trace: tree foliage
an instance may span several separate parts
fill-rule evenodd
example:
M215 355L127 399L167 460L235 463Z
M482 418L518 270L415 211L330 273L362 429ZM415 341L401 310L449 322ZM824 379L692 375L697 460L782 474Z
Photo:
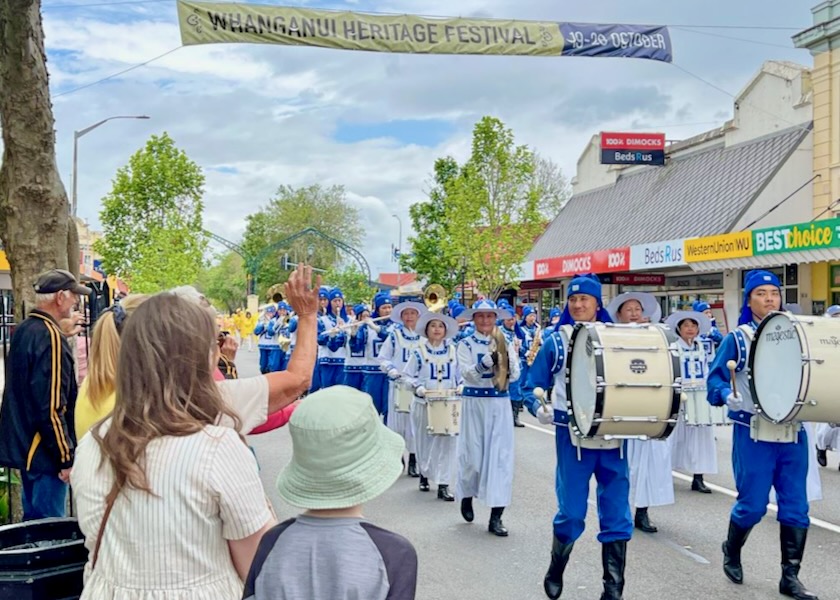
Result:
M146 145L131 157L128 164L117 171L111 192L104 198L100 215L104 236L94 247L102 255L104 271L123 277L135 292L154 292L195 281L202 267L207 242L204 234L202 221L204 176L200 167L178 148L167 133L151 136Z
M540 199L539 211L546 223L552 221L564 207L571 196L571 187L569 182L558 165L548 158L535 153L535 166L533 174L533 183L537 188Z
M243 259L235 253L230 251L220 255L215 263L205 268L199 276L197 282L200 289L210 300L214 306L231 312L246 305L246 272Z
M336 267L329 270L324 276L324 280L328 285L340 288L345 297L345 303L350 306L361 303L371 308L372 298L376 292L376 288L372 287L365 274L355 265L351 265L346 267Z
M362 228L359 222L359 210L348 203L344 187L335 185L326 188L316 184L301 188L284 185L279 187L275 196L268 204L257 212L247 217L247 225L242 245L244 250L251 256L263 256L257 275L257 293L263 298L267 289L277 283L285 282L289 274L282 266L283 255L287 253L292 262L307 261L315 267L328 270L338 265L340 260L340 252L332 243L317 236L304 236L285 246L268 252L269 247L310 227L353 247L357 247L362 241Z

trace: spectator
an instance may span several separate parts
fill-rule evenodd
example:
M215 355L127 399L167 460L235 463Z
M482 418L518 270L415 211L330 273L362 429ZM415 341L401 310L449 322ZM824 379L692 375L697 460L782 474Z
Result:
M361 598L368 600L411 600L415 597L417 574L417 557L413 546L403 537L374 525L362 518L363 505L386 491L401 474L404 443L401 437L382 424L369 395L345 386L334 386L313 393L302 401L289 423L293 446L292 460L278 477L277 485L280 496L290 504L306 509L305 513L284 522L267 532L260 543L245 585L245 600L347 600Z
M239 435L231 428L216 425L222 415L238 426L239 418L225 403L212 375L216 367L217 331L209 312L176 295L164 292L145 301L125 325L117 369L116 403L111 418L99 423L81 441L72 481L77 500L79 522L89 553L83 599L129 597L138 600L166 598L235 600L242 597L242 584L261 536L276 522L265 498L254 457Z
M58 322L71 320L81 295L88 293L88 288L82 286L69 271L54 269L41 274L34 285L36 307L17 328L12 338L6 365L6 383L0 415L0 464L21 470L23 514L23 520L65 516L67 484L74 459L76 440L73 423L77 389L72 351Z

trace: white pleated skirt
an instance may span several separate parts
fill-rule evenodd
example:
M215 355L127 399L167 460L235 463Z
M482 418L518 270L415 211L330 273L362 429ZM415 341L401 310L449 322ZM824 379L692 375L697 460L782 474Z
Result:
M388 428L399 434L405 441L407 451L412 454L416 453L416 447L414 429L411 418L411 413L396 412L395 407L395 383L390 380L388 390L388 407L387 424Z
M718 465L714 426L706 425L695 426L686 424L684 413L681 411L675 428L667 440L671 451L671 464L672 468L692 475L697 474L718 474Z
M673 480L671 473L671 454L668 440L628 440L626 448L628 462L630 470L630 504L635 507L645 507L669 505L675 503Z
M426 403L415 399L412 405L411 415L415 437L415 442L418 467L422 475L429 479L433 483L439 485L450 485L454 480L457 470L457 450L458 436L434 436L427 433L428 419Z

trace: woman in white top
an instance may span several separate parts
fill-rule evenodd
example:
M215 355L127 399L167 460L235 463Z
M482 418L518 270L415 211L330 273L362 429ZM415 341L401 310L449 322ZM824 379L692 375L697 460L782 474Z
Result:
M190 301L165 292L144 302L125 326L117 370L116 405L110 418L95 426L79 444L71 480L75 494L80 527L85 536L89 554L82 599L135 600L234 600L241 598L244 580L262 534L275 524L258 475L255 458L235 429L215 425L223 418L238 425L239 419L225 404L212 375L216 365L216 328L208 312Z

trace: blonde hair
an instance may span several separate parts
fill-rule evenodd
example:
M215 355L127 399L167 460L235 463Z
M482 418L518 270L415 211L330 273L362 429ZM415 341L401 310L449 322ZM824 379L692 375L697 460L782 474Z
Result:
M88 397L93 408L98 411L100 404L104 401L115 391L117 363L120 347L120 330L123 324L118 328L115 319L115 313L113 309L105 312L98 318L93 330L88 359L87 386ZM119 304L127 319L150 296L142 294L133 294L124 298Z
M235 430L240 427L240 418L225 405L213 375L216 364L211 365L211 352L216 346L216 328L208 312L194 303L170 293L161 293L150 298L139 306L123 331L117 367L116 403L107 432L102 433L103 423L96 424L91 433L102 448L103 460L108 460L115 472L115 483L109 496L114 497L126 486L153 494L145 473L145 450L150 441L165 436L187 436L201 431L205 426L215 424L223 415L233 421Z

